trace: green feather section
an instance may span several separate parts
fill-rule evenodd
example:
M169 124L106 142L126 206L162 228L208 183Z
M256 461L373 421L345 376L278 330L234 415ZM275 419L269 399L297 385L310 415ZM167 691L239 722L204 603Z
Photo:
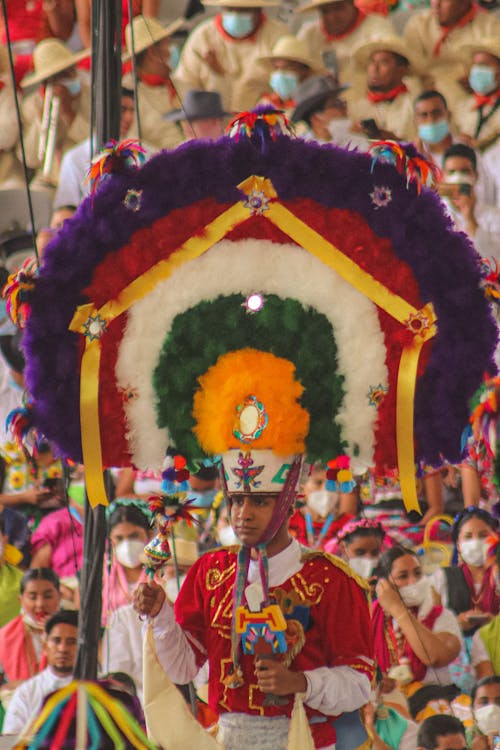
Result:
M306 445L308 459L312 461L325 461L345 451L340 428L335 419L344 397L344 377L337 372L337 350L333 328L324 315L293 300L280 298L275 295L266 296L264 308L256 314L247 313L243 295L230 295L203 302L176 317L163 345L157 366L153 374L153 384L157 398L156 409L158 427L168 429L176 448L191 460L201 457L203 453L192 431L195 423L192 414L193 395L198 386L197 378L208 370L222 354L248 347L271 353L294 363L297 378L305 388L300 403L309 413L311 426ZM321 366L318 366L317 351L321 351Z

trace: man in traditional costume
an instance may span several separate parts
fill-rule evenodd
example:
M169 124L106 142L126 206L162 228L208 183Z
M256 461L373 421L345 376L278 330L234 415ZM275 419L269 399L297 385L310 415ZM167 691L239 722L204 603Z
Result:
M307 420L306 413L294 400L279 434L259 395L244 398L233 416L234 426L228 450L224 455L222 475L226 480L225 492L230 508L232 525L242 545L206 553L189 572L173 608L166 599L163 589L155 584L142 584L135 598L136 611L151 618L154 646L160 663L173 681L183 684L193 679L207 659L209 666L209 705L219 716L219 739L227 750L249 746L250 740L258 750L286 748L295 695L303 695L315 748L332 748L336 742L335 719L345 712L353 712L368 701L373 667L369 620L365 593L354 573L337 559L317 551L307 551L289 535L288 526L301 466L300 444ZM217 364L200 381L199 404L203 421L203 405L213 382ZM289 429L299 426L294 454L283 457L284 440L289 440ZM254 439L267 446L273 441L273 450L252 449ZM251 362L275 357L263 352L255 352ZM208 435L203 447L208 450L212 438Z

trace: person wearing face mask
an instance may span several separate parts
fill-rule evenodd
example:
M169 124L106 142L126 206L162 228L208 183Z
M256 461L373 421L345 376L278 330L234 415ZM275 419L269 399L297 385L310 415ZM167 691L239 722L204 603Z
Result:
M327 490L326 486L327 476L326 468L317 463L308 469L301 486L301 493L304 497L305 504L295 510L290 519L290 530L294 537L303 545L317 549L323 549L328 542L334 538L337 534L353 517L356 511L357 501L353 493L337 493Z
M445 95L453 112L455 105L464 95L464 83L467 77L466 60L462 51L464 46L479 43L486 38L498 39L500 35L500 20L493 14L484 12L471 0L433 0L431 7L415 13L409 20L404 29L404 38L408 47L419 61L420 69L427 88L435 88Z
M204 0L204 5L218 9L217 15L202 22L190 34L183 48L175 79L185 93L189 89L216 91L221 95L223 107L227 111L240 111L252 108L267 85L268 71L257 60L269 55L274 45L288 30L283 24L266 16L265 9L279 5L278 0L234 0L229 4L224 0ZM252 87L245 86L244 82L250 74L253 80Z
M268 70L268 84L266 88L259 91L260 98L258 103L272 106L278 109L290 112L295 106L297 90L301 83L312 75L322 72L322 65L320 59L314 59L309 50L306 43L290 35L279 38L273 48L271 54L266 57L261 58L258 62ZM255 85L251 77L243 83L246 87Z
M344 147L357 147L363 150L368 149L368 140L360 134L353 131L351 121L348 116L347 105L342 96L345 88L331 75L309 77L299 87L296 94L296 105L291 116L292 122L298 123L297 134L305 140L313 140L321 144L328 143Z
M497 537L497 521L488 512L472 505L458 515L453 526L452 537L455 547L455 553L460 561L458 566L438 569L432 576L432 582L443 603L455 612L459 623L465 635L471 636L479 626L487 622L500 611L500 593L497 589L496 566L493 561L487 558L488 539Z
M34 184L57 186L61 160L65 152L88 136L90 125L90 89L86 82L79 74L76 67L78 62L88 57L90 51L86 50L75 54L59 39L47 38L38 43L33 54L34 72L27 75L21 80L21 87L26 94L22 104L22 113L24 128L24 142L27 164L30 169L36 170ZM52 164L47 164L44 172L44 159L45 149L41 149L40 142L44 140L46 127L44 116L51 95L59 102L55 110L55 148Z
M325 551L341 556L358 575L367 580L371 579L378 565L385 533L381 524L374 520L359 518L350 521L340 530L335 539L325 544Z
M478 629L473 635L471 648L471 662L478 680L487 677L500 674L500 614L495 616L492 620Z
M495 750L494 737L500 735L500 675L495 675L479 680L474 687L471 695L474 723L472 727L467 728L466 735L468 746L471 750Z
M478 180L477 159L473 149L462 144L454 144L446 150L443 157L443 169L441 181L437 189L448 206L452 217L458 230L465 231L469 236L480 255L487 258L500 259L500 210L493 206L487 204L476 194L476 185Z
M472 93L456 102L454 110L454 118L462 134L468 136L474 146L483 151L496 142L500 135L500 37L493 39L483 39L463 48L463 56L469 63L468 82Z
M150 531L150 514L145 501L132 498L118 498L108 508L108 522L110 549L109 557L104 566L102 619L104 624L108 621L112 612L131 602L133 593L139 582L143 580L143 572L142 559L143 551L151 536Z
M149 148L159 150L165 148L173 148L181 143L183 139L181 131L177 124L164 118L165 114L179 108L180 100L171 75L174 62L171 56L170 36L183 25L181 18L165 26L154 18L138 15L125 27L125 34L127 53L125 60L134 53L137 73L137 99L136 106L140 114L141 138ZM123 78L123 85L132 91L135 87L133 73L127 73ZM127 137L138 138L137 122L134 117L127 133Z
M43 650L43 631L45 623L50 616L59 610L60 603L59 578L50 568L40 568L26 571L21 579L20 592L21 613L0 629L0 673L3 674L2 697L4 699L6 691L10 692L17 687L19 683L35 675L47 666Z
M412 97L405 82L408 76L416 74L416 66L411 54L403 40L395 36L386 36L365 42L354 50L353 55L359 66L366 69L366 88L365 95L350 103L350 116L368 137L387 138L394 140L413 140L416 135L413 116ZM375 120L376 127L364 127L363 123Z
M389 692L396 686L410 697L408 703L411 714L415 719L430 700L441 698L451 701L460 691L453 685L448 667L460 652L461 642L460 628L453 613L437 602L429 580L423 573L418 557L406 548L394 547L381 554L378 571L380 576L376 588L377 599L372 610L372 624L377 662L385 677L385 691Z

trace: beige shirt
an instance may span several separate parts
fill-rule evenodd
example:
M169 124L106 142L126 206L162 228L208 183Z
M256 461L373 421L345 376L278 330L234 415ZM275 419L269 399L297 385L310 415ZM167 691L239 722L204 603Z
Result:
M459 132L470 136L476 139L476 130L480 120L480 112L478 108L475 108L475 100L474 96L464 96L463 98L456 100L452 111L454 120L458 127ZM500 106L494 110L489 118L482 125L477 136L478 146L482 149L492 145L500 136ZM488 115L493 108L483 107L483 117Z
M18 141L18 126L13 91L11 86L6 85L0 92L0 188L15 187L24 185L21 165L15 155L15 147Z
M409 92L398 95L392 102L381 102L374 105L365 95L349 103L349 114L352 121L356 122L373 118L380 129L391 131L399 140L412 141L417 137L417 129L414 122L413 105L413 95Z
M363 94L366 86L366 70L358 65L354 60L352 53L355 48L375 37L383 37L390 36L395 34L392 24L387 18L376 13L368 16L352 32L342 39L333 41L328 40L322 29L319 18L304 23L297 36L308 43L310 52L316 56L327 51L334 51L339 68L339 79L342 84L349 84L351 88L343 95L350 101Z
M224 37L216 26L215 19L211 18L203 22L192 31L185 44L175 76L176 83L180 85L184 94L189 89L198 89L210 91L218 91L222 98L224 108L228 111L239 111L252 108L256 103L260 94L267 87L269 71L256 63L257 58L269 55L276 41L287 32L287 27L277 21L266 18L252 39L232 40ZM211 48L215 51L218 60L225 71L225 75L218 75L207 65L204 58ZM250 74L262 80L262 86L257 82L247 94L241 82Z
M443 31L431 9L425 9L412 16L405 27L404 36L428 81L426 85L437 88L446 98L449 108L453 109L455 101L464 96L464 88L457 82L467 74L463 54L460 48L464 45L482 41L485 37L500 38L500 19L488 12L480 12L465 26L452 30L441 45L438 56L434 55L434 49Z
M139 81L138 86L138 97L142 139L145 143L158 150L175 147L183 142L181 130L176 123L164 120L162 116L169 112L180 107L180 102L176 96L171 96L170 92L166 86L151 86ZM138 138L136 119L126 137ZM132 76L128 73L124 80L124 85L133 88Z
M57 125L56 148L48 180L55 186L58 182L61 162L63 154L78 143L88 137L90 130L90 104L91 100L90 87L82 83L81 93L78 101L76 114L69 128L65 126L60 117ZM42 126L42 113L44 102L41 92L37 91L25 97L22 106L22 113L24 124L24 142L27 164L29 168L37 170L35 177L35 183L42 179L41 174L44 160L39 159L38 152Z

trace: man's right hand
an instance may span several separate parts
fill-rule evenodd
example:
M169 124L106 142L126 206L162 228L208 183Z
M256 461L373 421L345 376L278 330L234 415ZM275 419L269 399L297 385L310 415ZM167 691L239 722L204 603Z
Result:
M151 617L156 617L160 611L166 598L163 588L153 581L149 583L140 583L133 595L133 605L134 609L139 615Z

